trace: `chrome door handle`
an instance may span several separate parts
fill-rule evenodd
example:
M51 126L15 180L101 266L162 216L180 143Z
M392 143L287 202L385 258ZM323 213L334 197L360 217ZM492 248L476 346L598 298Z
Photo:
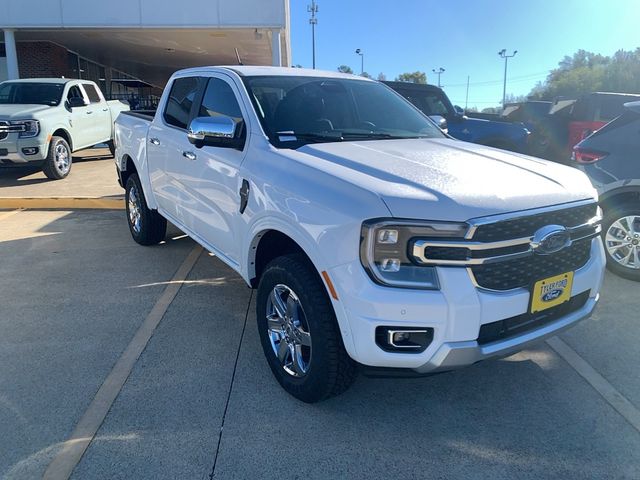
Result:
M149 141L152 144L157 146L161 144L160 143L159 139L155 138L150 138Z
M93 111L87 111L86 114L88 114L88 115L93 113Z
M105 112L109 110L108 108L104 108L104 109L101 110Z
M189 160L196 160L197 156L195 153L188 151L183 151L183 157L187 158Z

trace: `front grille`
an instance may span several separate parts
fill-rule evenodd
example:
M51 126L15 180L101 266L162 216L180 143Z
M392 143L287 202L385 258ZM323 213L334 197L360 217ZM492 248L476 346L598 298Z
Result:
M569 301L562 304L534 314L526 313L502 320L483 325L481 326L478 339L478 344L483 345L515 336L539 328L579 309L585 305L589 297L590 291L589 290L574 296Z
M590 220L597 215L597 203L592 203L585 205L548 212L541 213L479 226L476 230L473 236L473 241L484 242L491 242L525 237L530 236L538 229L545 226L554 224L569 227L585 224Z
M536 281L541 279L581 268L586 264L590 257L591 239L585 239L574 243L569 247L557 253L549 255L531 255L526 257L503 262L477 265L470 267L478 286L488 289L501 291L530 286Z
M0 140L7 138L8 134L8 130L7 132L6 127L8 127L8 122L2 121L0 121Z

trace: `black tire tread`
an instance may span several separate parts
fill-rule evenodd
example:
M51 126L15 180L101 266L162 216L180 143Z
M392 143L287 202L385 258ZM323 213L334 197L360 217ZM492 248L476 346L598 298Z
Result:
M129 187L131 182L135 183L140 197L141 207L141 230L138 235L134 232L128 218L128 198L126 198L126 204L127 222L129 225L130 231L135 241L141 245L148 246L160 243L166 237L167 220L156 211L148 208L139 177L136 173L132 173L127 179L126 188L126 193L128 196Z
M613 222L618 219L624 216L635 215L640 215L640 203L628 201L607 209L604 212L604 218L602 232L603 244L605 240L606 233ZM621 265L612 258L606 250L606 243L605 246L605 252L607 267L611 272L621 277L631 280L640 282L640 270L632 270Z
M291 275L297 279L300 284L305 286L306 303L302 305L306 312L313 309L316 316L322 320L323 330L331 333L326 336L325 352L327 356L327 363L322 366L328 370L327 375L328 380L323 391L310 395L293 395L301 400L310 403L324 400L340 394L347 390L354 381L358 374L357 363L350 358L343 345L342 338L332 305L324 285L312 264L303 254L291 254L276 258L268 264L260 282L274 273ZM260 309L261 302L257 301L257 308ZM259 316L264 312L257 311ZM280 380L279 376L275 376Z
M72 163L70 163L69 171L66 175L62 175L55 166L55 147L61 140L65 144L69 152L70 158L70 162L72 162L72 153L70 148L68 144L64 138L56 136L53 136L50 141L48 154L42 165L42 170L46 177L53 180L60 180L66 178L70 172Z

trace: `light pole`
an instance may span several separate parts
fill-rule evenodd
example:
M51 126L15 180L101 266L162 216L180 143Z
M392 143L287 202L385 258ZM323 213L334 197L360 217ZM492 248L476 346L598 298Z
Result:
M508 60L509 58L513 58L517 54L517 50L514 50L512 54L511 55L507 55L506 53L506 49L503 49L497 53L502 58L504 58L504 73L503 94L503 98L502 105L504 109L506 98L506 90L507 70L507 66Z
M318 22L316 16L317 11L318 13L318 6L314 0L312 0L312 4L307 7L308 12L311 14L311 18L309 20L312 30L312 61L313 69L317 68L316 67L316 63L315 40L315 27Z
M441 67L440 67L436 70L437 69L432 69L433 73L437 74L438 76L438 87L441 88L441 84L440 80L441 74L445 72L445 69Z
M355 50L356 55L357 54L360 55L361 59L361 76L364 72L364 52L359 48Z

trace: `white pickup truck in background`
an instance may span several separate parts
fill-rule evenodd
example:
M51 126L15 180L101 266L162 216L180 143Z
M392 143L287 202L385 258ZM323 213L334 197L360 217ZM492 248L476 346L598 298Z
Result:
M114 121L120 112L129 110L129 105L119 101L106 101L99 87L93 81L56 78L49 79L39 78L35 79L12 80L0 83L0 164L24 164L30 162L41 162L43 171L49 179L64 179L70 172L73 152L106 142L114 153L113 138Z
M155 115L138 111L120 115L116 121L116 160L121 184L126 190L127 219L134 240L146 246L162 241L169 220L239 273L251 288L257 288L257 324L265 356L277 380L293 396L312 403L342 392L351 384L359 367L392 372L426 374L470 365L486 358L506 356L588 317L597 303L603 275L604 261L595 191L584 174L568 167L449 138L410 103L381 83L353 76L313 70L239 66L191 69L178 72L169 81Z

